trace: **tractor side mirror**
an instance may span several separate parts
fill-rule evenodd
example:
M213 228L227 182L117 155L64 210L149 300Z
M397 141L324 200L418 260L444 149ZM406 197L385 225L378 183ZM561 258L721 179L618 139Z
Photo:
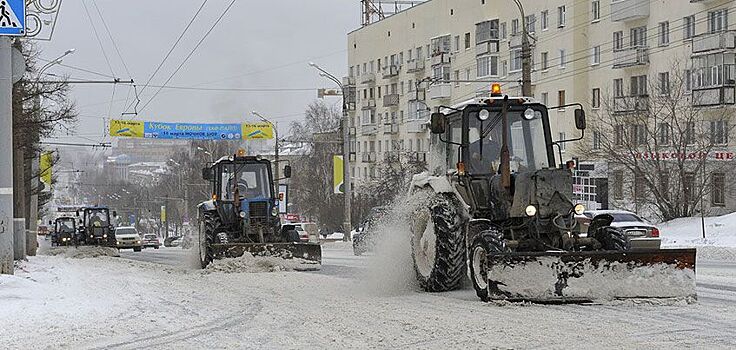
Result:
M79 217L80 215L79 211L76 211L76 216Z
M581 108L575 110L575 115L574 113L576 129L580 130L585 130L586 128L586 118L584 110Z
M432 113L430 123L430 129L433 134L441 134L445 133L446 117L443 113L435 112L437 113Z
M117 216L118 216L116 210L115 212L114 210L112 214L115 219Z
M53 225L53 222L51 220L47 223L49 223L49 225Z
M286 178L290 178L292 175L292 169L290 165L285 165L283 171L285 179Z
M212 181L213 173L212 168L202 168L202 178L207 181Z

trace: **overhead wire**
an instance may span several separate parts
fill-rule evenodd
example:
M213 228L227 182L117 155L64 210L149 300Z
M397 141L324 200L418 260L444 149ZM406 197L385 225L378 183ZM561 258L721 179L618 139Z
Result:
M116 75L110 61L98 32L95 25L91 15L86 4L85 0L80 1L82 4L95 36L99 45L108 67L112 75L113 76L117 76Z
M125 60L122 55L118 46L103 16L101 11L97 5L95 1L92 1L92 5L93 5L104 27L107 34L110 39L117 54L128 76L131 80L133 75L132 75L127 65Z

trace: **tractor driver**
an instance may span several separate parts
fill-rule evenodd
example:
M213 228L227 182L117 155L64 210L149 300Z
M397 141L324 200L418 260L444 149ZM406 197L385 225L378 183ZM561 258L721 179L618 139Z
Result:
M472 142L469 146L469 152L470 156L469 163L469 171L473 174L482 174L495 173L495 168L500 159L500 144L493 139L493 135L491 134Z

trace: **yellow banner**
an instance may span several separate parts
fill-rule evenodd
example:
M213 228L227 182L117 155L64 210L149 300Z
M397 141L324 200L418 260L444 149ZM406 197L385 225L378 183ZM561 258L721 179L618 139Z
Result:
M167 218L166 207L167 206L161 206L161 208L160 217L162 222L165 222Z
M274 133L272 125L268 123L251 123L249 124L242 124L242 136L243 140L256 139L274 139Z
M43 152L40 156L39 163L40 179L44 186L44 191L47 191L51 189L52 181L52 169L53 161L52 157L53 153L51 152Z
M343 156L339 155L335 155L333 158L333 186L335 194L340 194L344 193L344 163Z
M145 122L141 121L127 120L111 120L110 123L109 134L113 137L127 137L144 138Z

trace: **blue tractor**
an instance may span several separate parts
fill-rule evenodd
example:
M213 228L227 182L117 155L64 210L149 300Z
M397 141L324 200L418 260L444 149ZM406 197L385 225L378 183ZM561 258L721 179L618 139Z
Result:
M212 184L212 199L198 204L198 245L200 262L203 269L214 259L242 256L246 252L256 255L270 255L288 258L301 258L307 260L321 262L321 246L316 243L301 243L297 232L287 226L282 227L279 215L278 200L270 161L259 156L243 156L238 154L221 158L209 167L203 169L203 178ZM290 177L291 169L288 165L284 167L284 178Z

